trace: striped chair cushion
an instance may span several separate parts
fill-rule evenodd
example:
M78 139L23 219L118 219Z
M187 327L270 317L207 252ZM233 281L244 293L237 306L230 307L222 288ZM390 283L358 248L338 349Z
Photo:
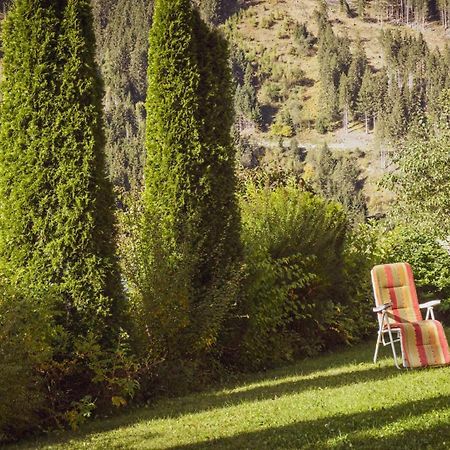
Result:
M445 334L441 323L434 320L424 320L413 323L401 323L397 325L401 330L401 337L404 361L404 366L412 368L450 364L450 355Z

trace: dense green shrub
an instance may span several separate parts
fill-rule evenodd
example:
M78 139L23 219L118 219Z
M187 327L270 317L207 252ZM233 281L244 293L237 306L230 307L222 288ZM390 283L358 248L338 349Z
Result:
M372 311L374 303L370 272L375 265L387 262L387 253L390 247L388 233L384 225L370 222L359 224L348 233L345 244L344 255L344 273L345 287L348 299L348 311L354 320L350 323L353 335L359 337L363 337L373 331L376 326L376 319Z
M35 303L28 300L5 283L2 278L0 287L2 299L0 303L0 443L9 440L38 429L40 425L40 414L46 409L44 381L38 374L37 367L45 364L52 358L52 350L49 344L52 336L58 331L52 327L52 318L48 308L39 307Z
M153 333L159 334L158 342L165 350L168 359L176 360L181 356L194 360L212 348L233 296L230 290L240 249L239 238L239 217L235 195L235 180L234 169L235 151L231 143L230 130L233 122L231 80L226 43L221 35L206 26L188 0L156 1L153 24L150 34L149 69L149 84L147 102L147 159L145 175L144 215L142 247L146 253L138 265L143 271L135 290L145 304L147 327Z
M242 196L243 238L246 272L241 299L235 311L235 335L231 330L228 338L235 342L227 345L232 349L227 356L236 363L251 367L279 362L299 355L312 354L325 347L349 340L344 309L347 301L343 277L343 247L348 221L341 207L300 189L293 184L259 188L250 182Z
M388 239L387 248L385 249L387 262L393 262L406 261L411 264L419 294L419 300L422 302L433 299L439 299L444 300L439 309L450 310L450 254L448 244L443 241L439 241L433 236L415 229L403 227L399 227L390 232Z

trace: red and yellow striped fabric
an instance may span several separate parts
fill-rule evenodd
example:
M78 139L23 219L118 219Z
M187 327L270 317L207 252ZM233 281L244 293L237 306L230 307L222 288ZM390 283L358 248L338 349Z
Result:
M416 322L422 320L422 316L420 311L412 269L408 263L396 263L394 264L378 265L373 268L371 273L376 305L380 306L387 303L392 303L392 309L388 310L388 315L390 323L397 323Z
M397 325L401 330L401 338L404 362L404 366L412 368L450 364L450 355L445 334L441 323L435 320L424 320L413 323L402 323Z
M375 266L371 273L376 305L380 306L387 303L392 303L392 308L387 309L387 315L389 322L393 328L400 328L401 340L404 363L405 367L419 367L450 364L450 354L446 337L441 323L435 320L423 320L419 305L412 269L407 262ZM381 321L381 313L378 317Z

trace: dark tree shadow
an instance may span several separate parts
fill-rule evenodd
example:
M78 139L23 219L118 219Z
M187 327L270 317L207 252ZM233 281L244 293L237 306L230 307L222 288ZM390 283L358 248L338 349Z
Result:
M179 399L166 399L159 402L153 407L148 409L142 408L128 414L110 418L102 421L93 422L80 431L59 433L50 436L46 443L63 443L67 441L84 441L91 435L158 419L179 418L188 414L194 414L217 409L226 408L243 403L257 402L269 399L274 399L284 396L301 393L303 391L337 387L372 381L385 380L391 380L396 377L401 376L401 372L393 367L382 368L377 366L368 369L354 371L354 367L337 374L321 375L316 375L312 368L309 372L297 374L293 370L289 376L289 371L283 371L281 377L294 376L305 377L292 381L278 381L271 377L261 378L260 382L266 381L271 384L246 388L244 384L242 391L232 392L213 391L197 394ZM138 439L142 440L144 436L140 434Z
M188 414L194 414L216 409L226 408L243 403L257 402L307 391L354 385L360 383L384 380L388 383L397 383L406 372L400 371L392 366L382 367L376 365L357 371L357 363L370 361L372 345L362 344L346 351L327 355L323 355L319 358L263 373L243 376L240 380L221 386L214 390L174 399L162 399L149 408L141 408L122 415L90 423L78 432L55 433L44 441L40 440L39 444L78 442L88 439L91 435L159 419L179 418ZM367 421L364 414L330 417L323 421L332 425L333 429L344 424L349 417L355 427ZM225 439L210 443L226 448L254 448L256 447L238 446L247 439L252 439L251 434L246 437L240 435L234 438L236 442ZM309 427L321 426L326 428L320 420L312 422L301 422L294 426L286 427L286 435L295 434L298 426L302 433ZM286 441L282 447L275 445L271 448L295 448L298 442L294 435L292 445ZM390 416L392 421L397 420L396 415L404 406L393 408ZM150 432L145 438L141 433L136 438L136 444L155 435ZM368 423L376 422L379 413L368 414ZM418 409L423 402L413 402L405 407ZM338 370L338 373L320 373L330 369ZM270 429L262 432L271 436ZM380 418L387 414L383 409ZM37 447L30 441L30 448ZM204 448L200 445L191 448ZM259 445L257 448L270 448ZM440 399L438 405L443 405ZM289 376L290 380L283 380Z
M417 417L430 412L448 411L450 407L450 396L437 397L421 401L413 401L392 407L388 407L388 400L385 408L361 413L331 416L323 419L302 421L283 427L275 427L259 431L239 434L231 437L221 438L194 444L171 447L172 450L229 449L308 449L337 448L398 449L428 448L433 449L450 448L450 424L444 421L433 425L424 430L418 429L412 429L393 435L384 436L373 438L363 433L373 428L377 429L390 425L399 420ZM336 445L331 446L326 442L331 439L337 439ZM355 436L350 435L357 432Z

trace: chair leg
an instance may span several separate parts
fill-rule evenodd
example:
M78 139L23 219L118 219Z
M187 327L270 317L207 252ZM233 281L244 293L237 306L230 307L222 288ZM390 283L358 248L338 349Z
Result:
M382 334L381 327L378 333L374 356L373 360L374 364L377 362L378 353L379 351L379 347L382 341Z
M390 324L387 320L387 325L389 337L394 359L394 363L397 369L401 369L401 368L398 363L397 353L396 352L395 345L392 333L391 326L390 328Z

